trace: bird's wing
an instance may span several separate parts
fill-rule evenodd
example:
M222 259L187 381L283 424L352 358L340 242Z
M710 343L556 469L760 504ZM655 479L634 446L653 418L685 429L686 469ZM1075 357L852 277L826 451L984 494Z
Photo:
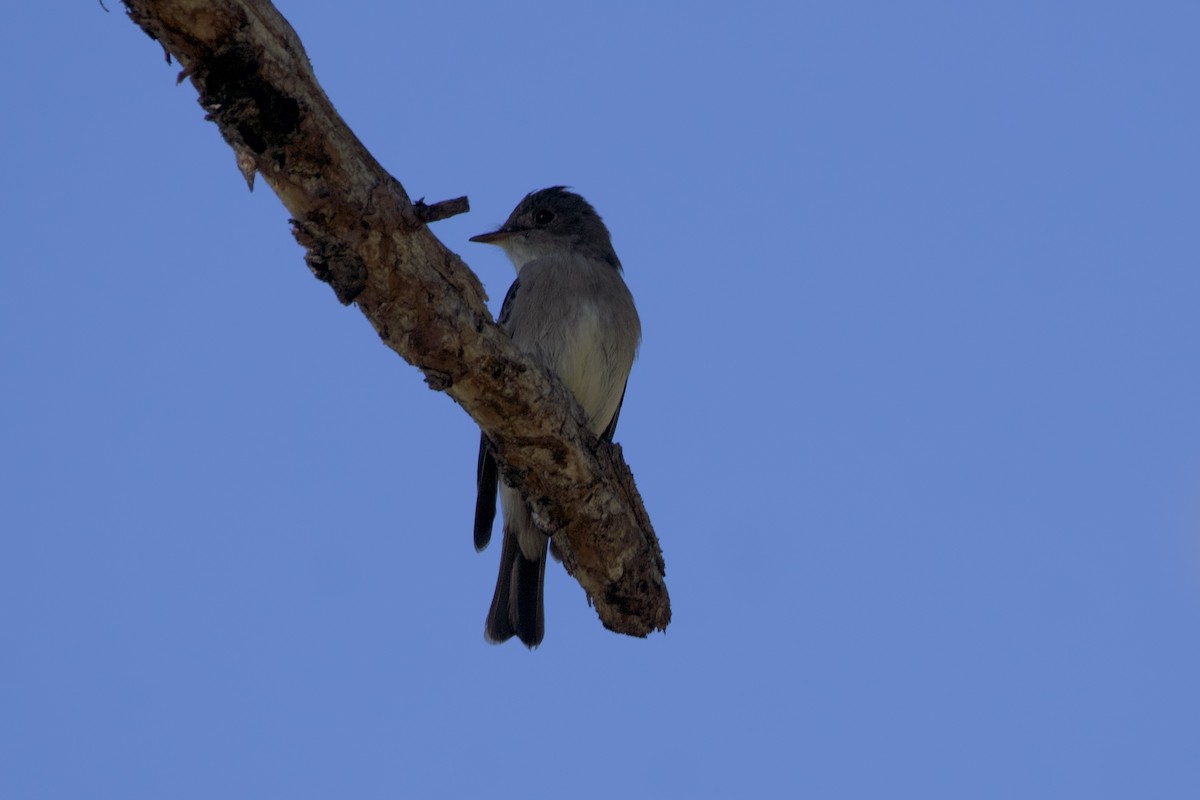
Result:
M512 284L505 295L497 322L501 327L507 330L512 311L512 307L520 284L519 276Z
M474 544L477 551L482 550L489 544L496 511L496 503L498 484L498 468L487 437L481 434L477 468L477 498L474 525ZM498 324L506 329L511 314L512 304L517 292L520 282L518 277L509 288L502 304Z
M611 442L614 436L625 394L627 387L627 379L626 384L623 388L621 397L609 423L601 435L602 439Z
M489 544L496 511L498 468L486 436L481 435L477 471L477 498L474 525L474 546L477 551L481 551Z

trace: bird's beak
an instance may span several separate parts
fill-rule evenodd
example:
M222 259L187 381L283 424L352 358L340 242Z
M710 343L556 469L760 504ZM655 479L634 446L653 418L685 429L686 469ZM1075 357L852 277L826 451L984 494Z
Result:
M491 244L501 244L513 234L502 229L493 232L477 235L470 238L468 241Z

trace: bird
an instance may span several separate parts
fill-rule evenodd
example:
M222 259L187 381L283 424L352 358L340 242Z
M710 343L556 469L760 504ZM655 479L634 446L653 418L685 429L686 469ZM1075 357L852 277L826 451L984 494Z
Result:
M498 322L521 350L556 374L586 412L592 433L612 442L629 377L641 340L640 319L607 228L598 213L582 196L560 185L526 194L499 229L472 237L470 241L500 246L518 272L503 301ZM478 459L474 545L481 552L490 543L498 487L504 527L498 578L485 624L485 640L497 644L516 636L531 650L541 644L544 634L544 581L549 535L535 526L529 508L517 490L502 483L487 435L481 435Z

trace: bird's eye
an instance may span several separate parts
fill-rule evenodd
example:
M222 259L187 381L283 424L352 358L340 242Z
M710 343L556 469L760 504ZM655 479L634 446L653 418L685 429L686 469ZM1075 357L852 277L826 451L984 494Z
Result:
M540 209L534 213L533 219L536 225L547 225L556 218L554 212L546 209Z

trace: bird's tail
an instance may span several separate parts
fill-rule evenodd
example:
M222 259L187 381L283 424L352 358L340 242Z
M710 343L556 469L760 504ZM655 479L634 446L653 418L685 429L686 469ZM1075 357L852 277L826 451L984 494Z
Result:
M485 638L491 643L501 643L516 635L529 648L535 648L541 643L544 633L543 585L546 560L546 547L544 543L539 558L529 559L523 554L516 534L505 525L499 572L494 595L485 623Z

